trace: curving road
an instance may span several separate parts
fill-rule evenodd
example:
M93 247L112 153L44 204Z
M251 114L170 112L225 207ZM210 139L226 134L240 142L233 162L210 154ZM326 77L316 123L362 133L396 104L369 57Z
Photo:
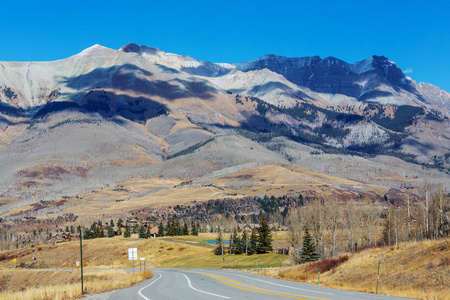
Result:
M117 291L108 298L112 300L120 300L124 299L139 300L178 300L235 299L256 300L279 299L324 300L348 300L367 299L371 300L396 299L400 298L332 289L302 283L286 281L242 272L211 269L152 269L153 278L145 281L133 287Z

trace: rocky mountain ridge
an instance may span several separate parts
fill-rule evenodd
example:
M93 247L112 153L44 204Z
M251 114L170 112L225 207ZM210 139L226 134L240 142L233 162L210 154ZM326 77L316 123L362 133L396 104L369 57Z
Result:
M330 169L344 177L333 165L338 158L346 167L349 154L369 159L382 155L402 159L409 169L410 163L437 170L428 172L430 177L445 181L450 165L450 135L449 130L450 94L430 84L418 83L405 75L400 68L383 56L373 56L352 65L332 57L287 58L275 55L267 55L255 60L238 64L203 62L189 56L166 53L161 50L131 43L117 50L96 45L66 59L52 62L0 62L0 157L3 167L0 183L5 195L26 198L37 194L60 195L76 182L94 187L117 181L132 175L158 176L197 179L226 168L249 164L306 164L305 153L330 154ZM309 166L323 172L323 165ZM429 176L415 170L414 176Z

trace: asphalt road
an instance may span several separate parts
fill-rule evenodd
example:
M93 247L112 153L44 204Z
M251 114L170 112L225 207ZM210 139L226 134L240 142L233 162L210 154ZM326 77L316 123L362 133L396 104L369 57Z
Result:
M401 298L354 292L332 289L308 284L286 281L242 272L211 269L152 269L153 279L146 280L135 286L117 291L108 298L112 300L121 300L125 299L136 300L176 300L235 299L256 300L279 299L328 300L346 300L367 299L372 300L397 299Z

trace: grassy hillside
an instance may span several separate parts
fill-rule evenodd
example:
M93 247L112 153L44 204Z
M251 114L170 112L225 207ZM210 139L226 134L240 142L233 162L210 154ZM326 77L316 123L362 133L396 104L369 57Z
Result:
M136 275L133 279L132 274L117 268L131 268L132 264L128 259L128 248L138 248L138 257L146 257L146 267L213 268L256 268L260 263L261 267L279 266L281 260L284 266L289 263L286 255L269 254L248 256L242 255L233 255L217 256L213 254L213 248L201 246L207 244L203 239L215 239L215 234L200 234L200 237L173 237L181 242L166 241L160 238L152 239L139 239L134 234L129 240L121 237L87 240L83 241L83 260L85 269L84 284L86 293L93 294L126 287L133 285L151 276L151 271L143 272L144 265L140 268L139 261L135 262ZM46 244L31 248L23 248L0 253L0 299L34 299L38 300L49 299L76 299L81 297L80 278L80 271L75 262L80 260L79 241L74 241L54 245ZM32 253L33 248L37 259L32 261ZM181 243L184 241L201 245ZM17 258L17 269L15 265L14 258ZM110 269L96 271L91 269Z
M287 195L295 196L297 192L307 195L321 195L326 198L334 197L357 199L360 191L374 198L381 197L388 192L389 188L377 185L365 184L357 181L344 179L312 171L301 167L285 165L264 165L241 170L220 173L215 177L203 179L198 183L191 184L174 177L169 178L159 177L133 177L114 186L95 189L76 197L68 198L42 203L36 203L15 207L0 216L4 218L17 218L18 222L8 222L9 230L20 232L31 232L36 229L48 229L55 231L55 226L43 226L44 220L71 213L77 217L77 224L89 225L98 220L101 214L103 220L134 218L129 212L166 206L189 205L213 199L239 199L250 195L250 197L268 195L280 196ZM36 216L41 222L27 220L23 221L22 216ZM71 221L60 223L62 227L74 225Z
M318 262L289 267L290 262L288 256L270 254L246 256L242 255L233 255L217 256L213 254L213 248L201 246L206 244L203 240L214 239L216 235L206 233L199 236L174 237L178 242L164 240L160 238L143 240L134 236L130 239L118 238L86 240L83 245L84 266L88 269L103 268L114 269L106 271L86 271L85 285L89 294L129 286L152 275L147 273L133 279L131 274L116 268L131 268L127 248L138 248L138 257L146 257L146 267L213 268L237 268L244 269L262 267L267 269L260 272L265 275L279 277L279 262L283 263L281 276L283 279L317 284ZM406 243L402 243L395 247L388 247L367 249L354 254L322 261L321 268L320 284L325 286L364 292L375 293L378 257L381 257L379 288L380 294L422 299L450 299L450 238L443 240ZM79 258L79 242L71 242L54 245L41 245L34 248L37 260L31 261L31 248L20 249L2 252L0 256L0 287L8 299L74 299L79 296L79 270L75 267L73 272L54 271L53 269L63 269L70 270ZM40 298L28 298L32 290L35 295L54 295ZM17 257L18 268L14 269L13 257ZM103 285L112 278L117 278L111 284ZM57 296L65 292L66 298ZM285 236L280 235L280 240L284 242ZM139 269L138 262L134 268Z
M139 239L134 234L129 240L122 237L96 239L83 241L83 259L85 268L131 268L131 263L128 259L128 248L138 248L138 257L145 257L147 267L186 267L197 268L219 268L224 267L222 257L213 254L213 248L201 246L205 244L204 239L208 240L215 239L216 235L202 232L199 236L173 237L174 240L191 242L192 244L168 241L162 238L150 239ZM75 241L53 245L46 244L31 248L24 248L0 253L0 269L14 268L13 258L17 256L17 264L20 268L35 269L72 269L75 262L79 260L79 241ZM281 258L284 262L288 256L272 254L265 255L239 256L232 255L226 256L230 266L236 264L236 259L239 258L239 268L255 268L255 260L261 259L261 267L278 266ZM36 261L32 260L32 249L35 249Z
M321 264L320 284L329 287L372 293L376 293L376 285L378 258L381 257L379 284L379 294L421 299L450 299L450 238L443 240L428 241L422 242L402 243L395 247L388 247L368 249L348 256L348 260L344 257L324 260ZM313 284L318 284L318 262L283 269L281 275L282 279L305 282ZM278 271L266 270L263 274L278 277Z

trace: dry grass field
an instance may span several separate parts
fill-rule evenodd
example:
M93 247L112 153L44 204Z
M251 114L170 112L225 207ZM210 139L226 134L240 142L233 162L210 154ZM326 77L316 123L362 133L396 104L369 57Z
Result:
M287 256L271 254L247 256L243 255L232 255L218 256L213 254L213 248L184 243L167 241L160 238L152 239L138 239L136 234L129 239L119 237L88 240L83 240L83 259L85 271L84 281L86 293L93 294L130 286L152 276L150 271L144 272L144 265L139 266L139 261L135 262L136 275L133 279L132 274L117 268L131 268L132 264L128 259L128 248L138 248L138 257L146 257L146 269L153 267L208 268L257 268L260 263L261 267L272 267L279 266L281 260L284 266L289 263ZM47 244L34 247L5 251L0 254L0 299L76 299L81 296L79 267L76 267L76 261L80 261L79 244L78 240L54 245ZM206 233L196 237L173 237L179 241L196 242L200 244L208 244L202 240L214 239L217 235ZM32 253L33 248L37 259L32 261ZM17 257L17 264L12 260Z
M0 270L0 283L2 287L2 291L0 294L0 299L17 300L63 300L78 299L82 296L81 292L80 271L69 272L61 271L7 270ZM134 285L145 279L151 278L151 271L141 272L136 272L134 278L130 273L120 270L109 270L105 271L84 271L84 294L92 294L101 293Z
M209 181L219 186L232 188L237 187L240 193L252 196L267 195L281 196L286 195L293 195L297 192L304 194L319 194L324 197L340 195L346 197L354 197L356 194L354 190L364 190L369 193L384 195L389 189L384 187L366 184L359 182L331 176L297 166L285 165L287 166L266 165L238 172L229 176L223 176Z
M348 260L335 267L331 267L326 271L328 265L333 263L324 261L321 266L320 284L329 287L372 293L376 293L376 285L378 258L381 257L379 287L378 293L388 295L429 300L436 299L443 300L450 299L450 238L449 239L420 242L402 243L395 247L386 247L369 249L350 255ZM318 262L305 264L289 268L284 268L281 274L282 279L306 282L313 284L318 284ZM275 277L279 276L278 271L265 270L263 274Z
M160 265L163 260L176 256L191 255L210 251L209 248L188 245L163 241L159 239L137 239L137 235L133 235L129 240L122 237L83 240L83 260L85 268L127 268L131 267L131 263L128 259L128 248L138 248L138 257L145 257L147 266L155 266ZM72 269L73 265L80 259L79 246L79 241L74 241L54 245L48 244L44 244L34 247L35 251L36 260L32 262L32 248L25 248L2 252L0 267L8 268L12 268L14 264L11 258L17 256L17 265L23 268L52 269Z

